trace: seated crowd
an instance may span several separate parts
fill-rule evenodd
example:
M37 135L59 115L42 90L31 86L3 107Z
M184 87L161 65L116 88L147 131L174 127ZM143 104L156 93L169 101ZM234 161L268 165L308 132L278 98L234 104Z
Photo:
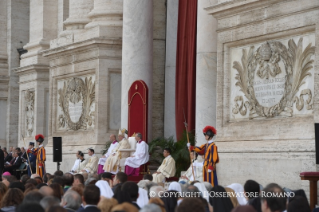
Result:
M100 174L91 174L87 173L79 174L64 173L61 171L56 171L53 175L46 173L42 178L35 174L30 177L27 175L23 175L20 180L6 172L2 176L2 182L0 182L0 212L6 211L9 212L42 212L46 211L51 212L83 211L98 212L110 212L121 211L132 212L136 211L149 212L213 212L280 212L284 211L293 212L311 212L304 190L292 191L282 188L278 185L273 183L268 185L263 189L258 183L252 180L247 180L243 187L241 184L235 183L225 187L219 186L212 187L210 183L195 181L187 184L183 181L177 182L171 182L166 189L163 183L154 183L152 175L144 175L144 179L138 183L127 181L127 175L121 171L114 175L108 172ZM293 198L285 198L284 192L294 192ZM260 194L267 193L277 194L277 197L264 195ZM235 195L220 195L233 193Z

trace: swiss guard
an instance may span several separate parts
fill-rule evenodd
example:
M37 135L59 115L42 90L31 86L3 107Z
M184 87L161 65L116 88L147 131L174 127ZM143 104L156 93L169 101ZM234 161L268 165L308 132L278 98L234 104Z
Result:
M207 126L203 129L203 133L207 142L207 143L200 146L201 147L194 147L189 145L188 143L188 147L196 152L200 155L204 155L203 174L203 181L209 182L211 183L213 187L218 184L217 176L216 171L216 163L220 162L219 161L219 157L218 154L217 147L214 142L214 137L217 133L216 129L211 126Z
M33 148L35 149L31 150L29 148L28 153L31 152L35 157L36 155L36 174L37 174L42 178L45 173L45 166L46 154L45 149L43 145L44 137L42 134L39 134L35 136L35 139L38 145L38 148Z
M28 165L28 175L30 176L34 173L36 172L36 154L35 156L32 152L34 149L34 142L30 142L29 144L29 148L27 152L28 152L28 156L29 162L27 165Z

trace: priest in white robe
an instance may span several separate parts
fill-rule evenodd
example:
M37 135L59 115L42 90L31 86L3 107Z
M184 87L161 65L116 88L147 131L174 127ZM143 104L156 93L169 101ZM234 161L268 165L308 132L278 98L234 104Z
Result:
M196 152L192 151L190 153L190 157L193 162L188 169L180 178L180 180L187 182L197 181L202 182L203 182L203 171L202 173L203 165L203 157L198 155ZM193 173L194 170L194 175Z
M81 152L82 151L77 151L76 156L77 159L76 159L74 164L72 168L71 167L71 172L75 172L78 168L80 164L81 160L80 161L79 155Z
M90 157L86 160L88 160L83 170L81 170L80 174L85 173L90 173L92 174L97 173L98 165L98 160L99 160L97 156L94 153L94 149L89 148L88 150L88 154Z
M116 136L113 134L111 134L110 137L111 144L107 152L99 159L98 166L98 172L96 173L100 174L104 172L103 168L107 159L111 154L113 149L117 147L119 144L117 140L116 141Z
M125 164L125 173L130 176L138 176L139 174L139 170L140 166L148 162L149 160L149 148L148 144L144 141L142 141L142 134L137 132L135 138L137 142L137 145L135 153L131 156L126 159Z
M117 146L112 150L105 163L103 169L106 172L110 172L113 174L117 174L118 170L119 172L119 167L120 159L122 158L126 158L130 156L130 153L128 152L121 152L118 150L125 149L131 149L131 147L128 141L125 137L125 134L127 134L127 132L125 128L121 129L123 130L119 130L119 132L118 136L119 142Z
M169 148L165 148L163 154L165 158L162 163L161 165L156 172L152 175L153 177L153 182L158 183L163 183L165 182L165 178L173 177L174 176L176 172L175 161L173 157L171 155L171 151Z

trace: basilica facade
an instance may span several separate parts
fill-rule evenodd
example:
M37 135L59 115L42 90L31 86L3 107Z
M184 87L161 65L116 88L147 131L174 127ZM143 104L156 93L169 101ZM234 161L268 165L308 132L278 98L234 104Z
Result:
M207 125L217 126L216 143L218 147L220 162L217 166L220 183L226 185L236 182L244 183L248 176L263 184L275 182L287 187L308 189L308 182L300 180L299 173L305 171L316 171L314 123L319 123L318 74L319 4L316 0L103 0L2 0L0 7L0 146L23 146L34 138L35 134L44 134L47 152L48 172L56 170L52 158L52 137L63 137L63 154L62 171L68 171L75 158L74 154L78 150L84 151L88 148L94 148L99 155L110 134L117 133L119 128L129 129L130 135L140 123L146 142L161 136L179 138L184 126L184 114L190 130L194 130L198 145L206 143L201 130Z

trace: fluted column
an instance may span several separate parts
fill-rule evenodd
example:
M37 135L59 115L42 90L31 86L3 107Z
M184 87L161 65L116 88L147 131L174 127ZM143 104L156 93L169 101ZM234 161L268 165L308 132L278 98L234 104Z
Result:
M118 37L122 37L123 10L123 0L94 0L94 7L92 11L88 14L89 19L92 21L85 26L86 29L90 29L95 27L99 29L98 31L98 35L96 36Z
M132 83L137 80L143 80L147 85L149 90L148 97L149 102L148 103L148 140L152 139L152 131L151 133L152 125L151 121L152 119L152 81L153 73L152 75L153 65L153 1L147 0L124 0L123 7L123 31L122 64L122 96L121 119L121 126L127 128L128 126L128 91Z
M217 22L215 18L207 13L204 8L211 5L209 0L199 0L198 3L197 35L197 50L196 83L196 133L198 137L198 145L200 145L205 141L202 137L202 129L207 125L216 126L216 88L217 66L217 35L216 31L217 27Z
M90 18L88 16L89 12L93 9L93 0L69 0L69 17L64 23L64 25L67 31L70 31L79 29L83 29L85 25L89 23L90 22Z

